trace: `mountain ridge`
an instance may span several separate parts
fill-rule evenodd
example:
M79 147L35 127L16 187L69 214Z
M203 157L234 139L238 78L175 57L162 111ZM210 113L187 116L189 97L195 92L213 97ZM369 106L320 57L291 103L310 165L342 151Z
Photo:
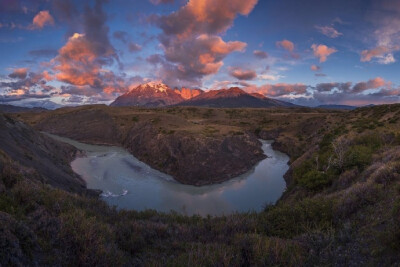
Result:
M232 108L238 108L242 107L255 108L284 107L296 107L297 105L287 102L266 97L264 95L256 93L248 93L238 87L233 87L226 89L204 91L200 89L192 89L183 87L179 89L178 88L172 89L163 83L153 82L148 83L139 85L133 88L128 92L120 96L113 101L109 106L134 106L153 107L176 106L200 106L209 107Z

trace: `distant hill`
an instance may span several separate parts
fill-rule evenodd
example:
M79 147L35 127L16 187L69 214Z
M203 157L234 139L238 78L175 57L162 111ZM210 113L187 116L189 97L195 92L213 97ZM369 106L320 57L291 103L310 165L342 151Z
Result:
M228 89L215 90L211 90L191 99L177 104L177 105L182 106L198 106L209 107L232 108L239 108L243 107L258 108L281 107L295 107L296 105L286 102L274 99L268 98L260 94L250 94L237 87L233 87Z
M0 112L6 113L10 113L29 112L40 112L47 111L47 109L39 107L32 107L34 108L27 107L23 107L11 105L5 104L0 104Z
M357 108L356 106L342 105L336 105L332 104L334 105L322 105L315 107L317 108L328 109L332 109L349 110L353 110Z

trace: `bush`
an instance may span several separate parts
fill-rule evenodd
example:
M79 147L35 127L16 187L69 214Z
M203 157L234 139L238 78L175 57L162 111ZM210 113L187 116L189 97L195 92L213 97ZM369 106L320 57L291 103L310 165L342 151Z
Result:
M259 214L259 230L270 236L276 236L282 238L289 238L317 229L321 230L325 229L329 229L332 227L333 217L333 202L331 199L319 198L308 198L292 203L281 203L278 205L271 207L263 214Z
M345 156L345 168L347 169L351 169L352 167L356 167L361 170L363 169L371 163L372 159L372 149L366 146L362 145L358 145L351 147L347 152Z
M297 180L299 184L309 190L314 191L318 191L331 184L331 180L328 174L321 172L317 170L311 170L309 171L303 175Z
M358 212L362 208L366 206L375 204L381 196L381 188L379 185L372 183L358 183L346 190L339 200L335 208L335 214L338 218L347 219L351 215Z

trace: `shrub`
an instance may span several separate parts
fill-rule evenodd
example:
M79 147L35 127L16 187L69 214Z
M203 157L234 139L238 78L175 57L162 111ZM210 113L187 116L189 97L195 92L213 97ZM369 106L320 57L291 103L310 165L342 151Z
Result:
M373 183L358 183L353 186L345 191L339 200L336 206L335 210L335 214L340 218L345 219L349 216L358 211L363 207L368 205L372 205L376 203L379 199L381 190L379 186Z
M328 174L321 172L317 170L311 170L309 171L303 175L297 180L299 184L309 190L314 191L318 191L331 184L331 180Z
M371 163L372 159L372 149L366 146L362 145L355 145L355 146L348 148L350 149L346 152L345 159L345 168L347 169L351 169L352 167L356 167L360 169L361 170L363 169Z
M331 199L319 198L308 198L292 203L281 203L278 205L271 207L263 214L259 214L259 230L271 236L275 236L283 238L290 238L314 229L327 229L332 227L333 211L333 202Z

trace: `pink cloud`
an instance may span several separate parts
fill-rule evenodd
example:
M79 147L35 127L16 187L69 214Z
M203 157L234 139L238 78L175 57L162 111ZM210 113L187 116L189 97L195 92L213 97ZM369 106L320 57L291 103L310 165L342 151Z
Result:
M317 71L321 70L321 67L316 65L311 65L310 69L313 71Z
M320 45L313 44L311 47L315 56L318 58L321 63L326 61L328 56L338 51L334 48L329 48L328 46L320 44Z
M54 20L52 16L50 14L48 10L43 10L45 11L41 11L33 18L32 27L30 28L35 29L42 29L44 26L49 25L54 25Z
M12 73L8 75L11 78L25 79L27 76L28 68L18 68L14 69Z
M254 56L261 59L264 59L268 57L268 53L265 52L260 50L254 50L253 53Z
M257 73L253 70L244 70L240 68L231 68L229 74L239 80L252 80L256 78L257 77Z
M180 39L190 38L197 34L218 34L224 32L232 26L234 20L238 14L244 15L248 15L253 9L258 0L251 0L247 1L239 0L189 0L187 4L177 11L167 16L160 17L158 23L160 27L166 35L174 35Z
M232 41L226 42L219 36L233 25L233 22L238 15L248 15L253 9L258 0L251 0L247 1L237 0L189 0L186 4L177 11L165 16L161 16L154 19L163 32L159 37L164 51L164 60L158 61L160 64L156 73L158 77L168 83L172 86L185 84L186 85L199 85L204 76L217 73L223 65L223 61L225 57L234 52L243 52L247 45L246 43L238 41Z
M266 84L261 86L257 86L253 85L246 87L245 90L246 91L250 93L259 93L267 96L276 97L294 95L301 95L306 93L307 91L308 86L304 84L300 83L291 84L283 83L279 83L277 84Z
M388 64L393 63L396 61L395 60L392 53L393 52L400 50L400 46L395 46L391 47L385 46L381 45L383 46L378 46L372 49L368 50L363 50L361 53L361 62L368 62L372 60L374 58L378 58L378 62L382 64Z
M387 84L384 79L380 77L376 77L376 78L368 80L367 82L360 82L354 85L352 92L357 93L362 92L366 90L372 89L376 89L384 86L387 85Z
M315 27L318 31L326 36L330 37L331 38L336 38L344 34L341 33L331 26L315 26Z
M276 46L279 48L282 48L290 52L293 52L295 45L294 47L294 43L288 40L284 40L276 42Z

